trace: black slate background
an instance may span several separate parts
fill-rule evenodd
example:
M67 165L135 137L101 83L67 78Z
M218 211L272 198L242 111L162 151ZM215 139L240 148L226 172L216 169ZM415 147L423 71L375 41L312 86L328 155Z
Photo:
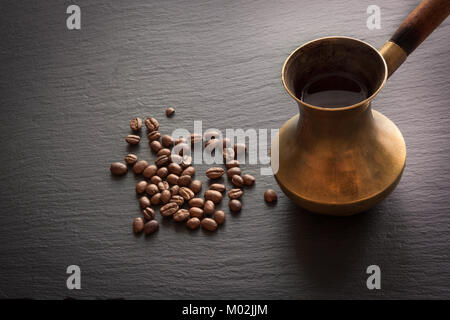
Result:
M129 131L128 120L134 116L154 116L160 119L162 132L169 133L180 126L192 131L193 120L202 120L205 128L278 128L297 111L296 105L283 90L280 78L282 64L291 51L305 42L322 36L343 35L359 38L380 47L419 1L411 1L235 1L75 1L82 9L82 30L68 31L65 25L67 7L72 1L1 1L0 6L0 146L0 298L66 298L227 299L250 298L263 299L356 298L450 298L449 228L450 220L450 142L449 20L436 30L394 75L372 105L398 124L406 140L408 155L404 176L395 192L373 210L350 218L332 218L313 215L296 208L281 192L277 206L268 207L261 199L267 186L279 190L273 177L259 175L259 166L244 166L245 171L257 176L257 185L246 191L242 213L228 217L225 226L215 233L190 232L183 226L164 220L158 233L151 237L134 236L131 231L132 219L140 215L133 185L139 180L131 173L119 180L109 176L109 163L122 160L128 150L124 138ZM382 271L382 290L370 291L365 287L367 265L378 264ZM66 289L66 267L71 264L80 265L82 274L82 290ZM381 30L368 30L366 9L371 3L381 6ZM136 151L141 158L153 160L145 138ZM172 120L164 117L166 106L176 107L176 115ZM207 165L197 166L197 177L203 178Z

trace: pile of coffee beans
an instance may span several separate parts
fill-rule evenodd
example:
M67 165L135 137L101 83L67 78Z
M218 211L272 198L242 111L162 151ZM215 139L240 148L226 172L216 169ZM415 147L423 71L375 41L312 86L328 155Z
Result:
M128 172L128 164L136 175L142 175L143 179L136 184L135 191L140 196L138 201L142 212L142 217L135 218L132 225L135 233L143 232L148 235L154 233L158 228L158 223L155 219L155 210L158 206L160 215L165 218L171 218L178 223L185 223L188 229L194 230L200 227L209 231L215 231L226 219L225 211L215 209L221 202L227 189L223 183L212 183L204 193L203 197L198 196L203 186L202 182L194 177L196 171L192 163L192 158L186 154L194 144L201 143L207 149L213 150L218 146L223 147L223 155L225 160L225 168L219 167L212 167L206 170L206 177L212 181L219 179L225 174L234 187L226 193L229 199L228 205L231 212L239 212L243 206L240 200L244 193L244 187L254 185L255 179L251 174L243 174L239 163L235 158L239 152L246 152L247 148L245 144L236 144L231 148L229 139L219 139L219 132L207 132L204 136L197 134L191 134L189 143L186 139L182 138L175 141L170 135L161 135L159 121L151 116L143 120L137 117L130 120L130 128L135 134L128 135L125 139L128 144L133 145L139 144L141 140L139 133L144 124L147 129L147 135L152 152L157 156L153 164L139 158L134 154L125 155L125 163L115 162L111 164L110 170L113 175L122 176ZM270 189L265 192L264 197L267 202L275 202L277 198L276 192ZM176 110L169 107L166 111L166 117L172 117Z

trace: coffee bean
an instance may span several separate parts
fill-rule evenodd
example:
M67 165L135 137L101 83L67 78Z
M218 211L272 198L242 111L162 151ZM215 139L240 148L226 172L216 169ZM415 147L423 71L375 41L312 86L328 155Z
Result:
M203 141L202 135L201 134L193 133L190 136L191 145L192 144L199 143Z
M184 209L179 209L173 216L174 221L178 222L182 222L188 219L190 215L188 210Z
M213 202L214 201L208 200L204 203L203 210L205 215L211 215L213 214L215 210L215 206Z
M206 190L204 196L206 200L210 200L216 204L220 202L222 199L222 195L219 191L211 190Z
M154 141L158 141L160 139L161 135L162 134L158 131L154 131L150 132L147 136L148 138L151 142Z
M171 107L170 107L168 108L167 108L165 112L167 117L172 117L174 115L175 111L175 109Z
M165 204L169 202L172 196L171 197L171 192L168 190L164 190L161 192L160 201L164 204Z
M226 162L227 163L234 160L235 154L233 149L231 148L224 148L223 151L223 158Z
M177 204L180 208L184 203L184 198L182 196L178 195L172 195L172 196L169 202L173 202Z
M152 151L156 153L162 149L162 146L160 142L158 141L152 141L150 144L150 149L151 147Z
M190 215L191 217L202 218L203 216L203 209L196 207L191 207L189 210Z
M126 165L120 162L115 162L111 164L110 168L110 172L114 175L119 176L123 175L127 173L128 169Z
M143 194L145 191L148 185L148 182L144 180L140 181L136 184L135 190L136 188L136 193L139 194Z
M177 204L173 202L168 202L170 203L166 204L160 208L160 214L165 217L167 217L171 216L176 212L177 212L179 208Z
M134 173L139 174L143 173L144 169L149 165L147 161L143 160L139 160L134 164L133 169Z
M161 193L157 192L159 193L154 194L151 198L151 204L154 205L159 205L161 202Z
M204 139L205 141L212 140L217 140L221 138L221 134L218 131L214 130L207 130L204 134Z
M142 127L142 119L138 117L136 117L131 120L130 121L130 126L131 130L135 131L139 131Z
M199 193L202 189L202 182L199 180L193 180L190 185L189 188L195 193Z
M156 174L158 169L156 165L148 165L144 170L142 173L143 176L148 179L152 178Z
M209 152L210 153L215 150L221 150L222 146L222 142L220 140L216 139L213 139L206 141L205 146L205 150Z
M245 185L249 186L254 184L255 182L255 177L249 174L244 174L242 177Z
M147 235L149 235L157 231L159 225L157 221L155 220L149 220L144 226L144 233Z
M127 154L129 155L125 156L125 162L130 165L132 165L137 161L138 157L136 155L132 154Z
M167 182L172 185L176 185L178 182L179 177L177 175L173 174L169 174L166 179Z
M231 142L229 138L223 138L222 140L222 144L223 148L227 148L227 147L231 146Z
M133 230L135 234L142 232L144 228L144 222L142 218L138 217L139 218L135 218L133 222Z
M187 156L190 154L191 148L188 144L183 142L184 143L180 143L174 146L172 150L172 153L175 154L182 156L187 155Z
M181 174L183 170L179 164L172 162L168 166L169 173L170 173L174 174L178 176L181 175ZM171 160L173 161L173 159Z
M230 199L229 206L230 210L234 212L239 212L241 209L242 205L240 201L236 199L232 199L231 201Z
M179 195L180 195L187 201L188 201L194 197L194 192L188 188L186 187L181 187L179 191Z
M152 177L151 178L150 180L152 184L156 184L156 185L161 182L162 182L162 178L160 178L160 177L156 175Z
M194 167L191 166L187 166L189 167L185 168L181 174L181 176L186 175L191 176L191 177L195 175L195 171L196 171Z
M198 229L201 223L199 219L200 218L195 217L191 217L186 223L186 225L189 229L193 230Z
M166 148L163 148L161 149L157 152L157 157L164 155L168 156L170 160L171 153L170 149Z
M235 167L239 167L239 163L238 160L232 160L228 162L225 165L227 169L230 169Z
M201 198L194 198L190 200L189 201L189 206L192 207L197 207L202 208L204 204L204 200Z
M234 151L236 155L245 153L247 150L247 146L244 144L240 143L236 143L235 145L234 143Z
M148 186L146 188L146 193L150 196L152 196L159 192L159 190L156 184L148 184Z
M206 176L210 179L217 179L221 177L224 173L224 169L219 167L211 167L213 168L209 168L206 172Z
M139 143L140 141L140 136L134 135L128 135L125 140L126 140L127 143L131 145L135 145Z
M231 199L239 199L243 194L243 190L238 188L233 188L235 189L231 189L228 193L228 197Z
M155 165L159 167L166 165L169 161L169 157L166 155L162 155L158 157L155 161Z
M168 169L166 167L162 167L158 169L156 175L162 178L163 178L167 177L168 173Z
M161 141L162 141L162 145L166 147L170 147L173 146L174 142L172 137L169 135L163 135Z
M276 202L277 200L277 193L272 189L267 189L264 194L264 198L266 202L271 203Z
M159 129L159 122L154 118L150 117L145 120L145 124L149 131L155 131Z
M232 184L235 186L240 187L244 185L244 181L242 177L238 175L233 175L232 178Z
M217 210L214 214L214 220L220 225L224 223L226 218L225 212L221 210Z
M146 207L146 208L142 210L142 213L144 217L146 220L150 220L154 219L155 215L155 211L150 207Z
M139 198L139 204L142 209L143 209L150 206L151 204L150 199L146 196L141 196L143 197Z
M172 196L177 195L178 195L180 187L177 185L172 186L169 190L171 191Z
M192 180L191 176L187 175L182 175L178 180L178 185L181 187L187 187L191 184Z
M192 157L186 155L184 156L183 156L182 160L180 166L181 164L181 167L185 169L189 167L192 163ZM195 174L195 170L194 168L194 172Z
M230 178L234 176L232 175L241 175L241 171L242 172L240 168L238 167L234 167L227 170L227 177Z
M214 183L216 184L212 184L208 187L212 190L214 190L222 193L223 192L226 190L226 186L222 184L220 184Z
M218 225L216 221L210 218L204 218L201 222L201 227L209 231L215 231L217 229Z
M181 143L187 143L187 142L186 138L182 137L178 138L174 143L176 145L180 144Z
M158 189L161 191L167 190L169 189L169 185L167 181L162 181L158 183L157 182Z

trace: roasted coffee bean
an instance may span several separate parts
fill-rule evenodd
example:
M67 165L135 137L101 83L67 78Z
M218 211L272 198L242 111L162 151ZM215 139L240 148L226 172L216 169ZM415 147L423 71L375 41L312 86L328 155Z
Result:
M175 109L171 107L170 107L168 108L167 108L165 112L167 117L172 117L174 115L175 111Z
M222 184L220 184L214 183L216 184L212 184L208 187L212 190L214 190L222 193L223 192L226 190L226 186Z
M229 138L223 138L222 140L222 144L223 148L226 148L231 146L231 142Z
M126 140L127 143L131 145L135 145L139 143L140 141L140 136L134 135L128 135L125 140Z
M244 144L240 143L236 143L235 145L234 143L234 151L236 155L238 154L242 154L246 152L247 150L247 146Z
M171 216L176 212L177 212L179 208L177 204L174 202L168 202L170 203L166 204L160 208L160 214L165 217L167 217Z
M180 207L184 204L184 198L182 196L178 195L172 195L172 198L171 196L170 202L174 202L175 203Z
M187 175L192 177L193 176L195 175L195 171L196 171L194 167L190 166L189 166L185 168L181 174L181 176Z
M139 198L139 204L142 209L143 209L150 206L151 204L150 199L146 196L141 196L143 197Z
M240 168L238 167L234 167L227 170L227 177L230 178L234 176L232 175L241 175L241 171L242 172Z
M135 190L136 188L136 193L139 194L143 194L145 191L148 185L148 182L144 180L140 181L136 184Z
M192 180L191 176L187 175L182 175L178 180L178 185L181 187L187 187L191 184Z
M179 177L177 175L173 174L169 174L166 179L167 182L172 185L176 185L178 182Z
M156 153L162 149L162 146L160 142L158 141L153 141L150 143L150 147L154 153Z
M165 204L169 202L172 196L171 197L171 192L168 190L164 190L161 192L160 201L164 204Z
M239 212L241 209L242 205L240 201L236 199L231 199L229 203L229 207L232 212Z
M167 181L162 181L157 184L159 190L162 191L167 190L169 189L169 185Z
M207 130L204 134L204 139L205 141L212 140L216 139L217 140L221 138L221 134L218 131L214 130Z
M139 218L135 218L133 222L133 229L134 233L139 233L143 231L144 227L144 222L142 218L138 217Z
M174 143L173 138L169 135L163 135L161 141L162 141L162 145L165 147L169 147L173 146Z
M215 150L220 150L222 147L222 143L220 140L216 139L213 139L206 141L205 146L205 150L206 150L210 153Z
M209 231L215 231L217 229L218 225L216 221L210 218L204 218L201 222L201 227Z
M207 200L204 204L203 209L205 215L211 215L213 214L215 210L215 206L213 202L211 200Z
M159 128L159 122L154 118L150 117L145 120L145 124L149 131L157 131Z
M203 209L198 207L191 207L189 210L191 218L192 217L202 218L203 216Z
M179 209L173 216L174 221L178 222L182 222L188 219L190 215L188 210L186 209Z
M264 198L266 202L271 203L276 202L277 200L277 193L272 189L267 189L264 194Z
M158 141L160 139L161 135L162 134L158 131L153 131L147 134L149 135L147 135L148 139L152 142L153 141Z
M211 167L213 168L209 168L206 172L206 176L210 179L217 179L221 177L224 173L224 169L220 167Z
M188 155L190 154L191 148L187 143L179 143L173 147L172 152L173 154L177 154L181 156Z
M123 175L127 173L128 169L126 165L120 162L115 162L111 164L110 169L110 170L113 175L119 176Z
M202 182L199 180L193 180L190 185L189 188L195 193L199 193L202 189Z
M149 179L154 176L157 172L158 169L156 165L148 165L144 170L142 173L142 174L145 178Z
M139 131L142 127L142 119L138 117L136 117L131 120L130 121L130 128L134 131Z
M186 222L186 226L190 229L193 230L198 229L201 223L199 218L197 217L192 217Z
M180 195L187 201L188 201L194 197L194 192L188 188L186 187L181 187L179 191L179 195Z
M147 161L143 160L139 160L134 164L133 169L134 173L139 174L141 174L148 165L149 165Z
M187 168L190 166L191 166L192 162L192 157L186 155L184 156L183 156L181 164L180 164L182 168L186 169ZM194 168L194 172L195 174L195 170Z
M227 169L230 169L235 167L239 167L239 163L238 160L232 160L228 162L225 165Z
M192 207L197 207L202 208L204 204L204 200L201 198L194 198L190 200L189 201L189 206Z
M174 143L176 145L180 144L181 143L187 143L187 142L186 138L182 137L178 138Z
M151 204L154 205L159 205L161 202L161 193L157 192L159 193L154 194L151 198Z
M242 177L238 175L233 175L232 178L232 184L235 186L240 187L244 185L244 181Z
M132 165L137 162L138 157L136 155L132 154L127 154L129 155L125 156L125 162L130 165Z
M202 135L201 134L193 133L190 136L191 145L192 144L199 143L203 141Z
M148 184L148 186L146 188L146 193L150 196L152 196L159 192L159 190L156 184Z
M149 235L157 231L159 225L157 221L155 220L149 220L144 226L144 233L147 235Z
M249 174L244 174L242 177L244 181L244 184L248 186L253 185L255 182L255 177Z
M163 166L169 163L169 156L165 155L162 155L158 157L155 161L155 165L159 167Z
M174 174L178 176L181 175L181 174L183 170L179 164L173 162L168 165L169 174L170 173Z
M167 177L168 173L168 171L167 167L162 167L158 169L156 175L162 178L163 178Z
M219 225L223 224L226 218L225 212L221 210L217 210L214 214L214 219Z
M164 155L168 156L170 160L171 153L170 149L166 148L163 148L161 149L157 152L157 157Z
M216 204L220 202L222 199L222 193L218 191L212 190L206 190L204 196L206 200L210 200Z
M156 185L161 182L162 182L162 178L158 177L160 176L154 175L156 176L151 177L150 181L152 182L150 183L156 184Z
M178 185L175 185L170 188L170 189L172 196L177 195L178 195L180 188Z
M142 213L143 215L146 220L150 220L154 219L155 215L155 211L150 207L148 207L144 209L143 208Z
M235 156L234 150L231 148L224 148L223 151L223 158L226 162L227 163L234 160Z
M239 199L243 194L243 190L238 188L235 188L231 189L228 193L228 197L231 199Z

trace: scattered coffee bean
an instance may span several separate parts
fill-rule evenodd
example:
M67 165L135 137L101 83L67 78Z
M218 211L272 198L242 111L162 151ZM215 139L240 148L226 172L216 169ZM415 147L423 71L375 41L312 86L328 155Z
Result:
M167 217L171 216L176 212L177 212L179 208L177 204L173 202L168 202L170 203L166 204L160 208L160 214L165 217Z
M168 173L168 171L167 167L162 167L158 169L156 175L162 178L163 178L167 177Z
M271 203L276 202L277 200L277 193L272 189L267 189L264 194L264 198L266 202Z
M231 148L224 148L223 151L223 157L226 162L227 163L234 160L235 154L233 149Z
M192 144L199 143L203 141L203 138L201 134L193 133L190 136L191 145Z
M136 155L132 154L127 154L129 155L125 156L125 162L130 165L132 165L137 162L138 157Z
M241 175L241 171L242 172L240 168L238 167L234 167L227 170L227 177L230 178L234 176L232 175Z
M188 219L190 215L189 211L186 209L179 209L173 216L174 221L178 222L182 222Z
M162 155L158 157L155 161L155 165L159 167L166 165L168 162L169 164L169 156L165 155Z
M162 134L158 131L154 131L150 132L147 136L148 138L151 142L154 141L158 141L160 139L161 135Z
M232 178L232 184L235 186L240 187L244 185L244 181L242 177L238 175L233 175Z
M172 185L176 185L178 183L179 177L177 175L173 174L169 174L166 179L167 182ZM163 168L165 168L164 166Z
M167 181L162 181L158 183L157 182L158 189L161 191L167 190L169 189L169 185Z
M148 184L148 186L146 188L146 193L150 196L152 196L159 192L159 190L156 184Z
M152 177L151 178L150 180L152 184L156 184L156 185L161 182L162 182L162 179L158 176L156 175Z
M187 143L187 142L186 138L182 137L178 138L174 143L176 145L180 144L181 143Z
M222 199L222 193L218 192L220 191L212 190L206 190L204 196L206 200L210 200L216 204L219 203Z
M242 177L245 185L249 186L254 184L255 182L255 177L249 174L244 174Z
M175 145L172 151L173 154L177 154L181 156L188 155L190 154L191 148L187 143L180 143L176 145Z
M130 126L131 130L135 131L139 131L142 127L142 119L138 117L136 117L131 120L130 121Z
M148 207L144 209L143 208L142 213L143 215L146 220L150 220L154 219L155 215L155 211L150 207Z
M193 230L198 229L201 223L198 217L191 217L186 223L186 225L189 229Z
M221 141L217 139L212 139L207 141L206 140L205 146L205 150L209 152L210 153L215 150L220 150L222 147Z
M144 226L144 233L147 235L149 235L157 231L159 225L157 221L155 220L149 220Z
M196 207L191 207L189 210L189 212L191 217L195 217L201 219L199 218L203 218L203 209Z
M164 204L165 204L169 202L172 196L171 197L171 192L168 190L164 190L161 192L160 201Z
M157 172L158 169L156 165L149 165L143 170L142 174L145 178L149 179L153 177Z
M182 160L180 166L181 164L181 167L185 169L189 167L192 163L192 157L186 155L184 156L183 156ZM195 174L195 169L193 171Z
M165 147L169 147L173 146L174 143L173 138L169 135L163 135L161 141L162 141L162 145Z
M169 202L173 202L177 204L180 208L184 203L184 198L182 196L178 195L172 195L172 196Z
M160 142L158 141L152 141L150 144L150 149L151 147L152 151L156 153L162 149L162 146Z
M181 176L187 175L192 177L193 176L195 175L195 168L191 166L189 166L185 168L182 173Z
M164 155L168 156L170 160L171 153L170 149L166 148L163 148L161 149L157 152L157 157Z
M145 191L148 185L148 182L144 180L140 181L136 184L136 185L135 189L137 194L143 194Z
M175 111L175 109L171 107L170 107L168 108L167 108L165 112L167 117L172 117L174 115Z
M203 210L205 215L211 215L213 214L215 210L215 206L213 202L214 201L208 200L204 203Z
M230 169L235 167L239 167L239 163L238 160L232 160L228 162L225 165L227 169Z
M143 209L150 206L151 204L150 199L146 196L141 196L143 197L139 198L139 204L142 209Z
M206 172L206 176L210 179L219 179L224 173L224 169L219 167L211 167L213 168L209 168Z
M120 176L125 174L126 172L127 174L128 169L126 165L120 162L113 162L110 167L110 171L113 175Z
M247 146L244 144L240 143L236 143L235 145L234 143L234 151L236 155L245 153L247 150Z
M207 130L204 134L204 139L205 141L212 140L217 140L221 138L221 134L218 131L214 130Z
M174 174L178 176L181 175L183 170L179 164L172 162L168 166L169 173L170 173ZM173 161L173 159L171 160Z
M151 198L151 200L150 200L152 205L159 205L161 202L161 193L157 192L159 193L154 194Z
M142 218L138 217L139 218L135 218L133 222L133 230L135 234L142 232L144 229L144 222Z
M204 218L201 222L201 227L209 231L215 231L217 229L218 225L216 221L210 218Z
M226 190L226 186L222 184L220 184L214 183L216 184L212 184L208 187L212 190L214 190L222 193L223 192Z
M202 182L199 180L193 180L190 185L189 187L193 192L197 194L198 193L202 190Z
M139 160L134 164L133 169L134 173L139 174L141 174L148 165L149 165L147 161L143 160Z
M229 207L232 212L239 212L241 209L242 205L240 201L236 199L231 199L229 203Z
M222 140L222 144L223 148L227 148L227 147L231 146L231 142L229 138L223 138Z
M181 187L187 187L191 184L192 180L191 176L189 175L182 175L178 180L178 185Z
M203 208L204 204L204 200L201 198L191 198L193 199L189 200L189 205L190 207L194 207Z
M172 196L177 195L178 195L180 187L177 185L172 186L169 190L171 191Z
M181 187L179 191L179 195L180 195L187 201L188 201L194 197L194 192L188 188L186 187Z
M131 145L135 145L139 143L140 141L140 136L134 135L128 135L125 140L126 140L127 143Z
M214 214L214 220L220 225L224 223L226 218L225 212L221 210L217 210Z
M243 190L238 188L233 188L235 189L231 189L228 193L229 200L230 199L239 199L243 194Z
M145 124L149 131L157 131L159 128L159 122L154 118L150 117L145 120Z

